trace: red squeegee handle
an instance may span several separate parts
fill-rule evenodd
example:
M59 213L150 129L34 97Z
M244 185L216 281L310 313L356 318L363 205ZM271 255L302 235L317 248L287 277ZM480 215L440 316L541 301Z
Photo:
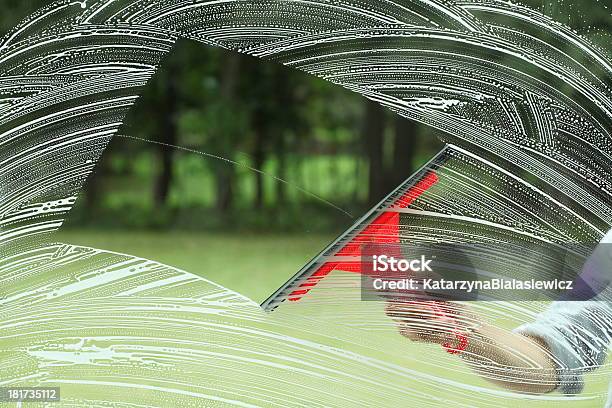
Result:
M399 213L394 211L385 211L380 214L345 245L336 252L336 256L360 258L362 244L384 244L399 243ZM356 261L326 262L319 266L315 272L307 278L287 296L289 301L298 301L314 287L317 283L334 270L340 270L349 272L360 273L361 269L361 260ZM410 188L390 205L387 210L406 208L440 179L434 171L428 171L422 179Z

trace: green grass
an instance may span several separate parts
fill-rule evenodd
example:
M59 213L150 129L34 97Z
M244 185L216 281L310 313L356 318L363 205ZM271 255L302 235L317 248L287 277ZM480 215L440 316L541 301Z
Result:
M259 302L267 297L329 243L334 237L333 235L315 234L268 235L264 234L222 234L214 233L127 231L68 230L58 232L54 239L60 242L97 248L137 256L156 261L196 274L231 289Z

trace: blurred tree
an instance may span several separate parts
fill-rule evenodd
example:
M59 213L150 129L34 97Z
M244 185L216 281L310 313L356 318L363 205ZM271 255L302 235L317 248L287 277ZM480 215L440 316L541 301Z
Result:
M240 135L235 127L231 126L220 126L214 136L216 140L220 141L222 157L229 159L216 164L216 208L221 212L226 212L231 208L234 197L234 174L233 153L236 147L234 143ZM238 110L237 103L238 96L237 93L238 82L240 73L240 57L234 53L225 53L222 57L222 68L220 83L219 98L219 102L225 106L218 106L217 113L221 116L222 114L229 125L232 119L230 115Z
M414 161L416 153L418 132L420 125L416 122L400 116L395 116L394 121L394 139L392 162L386 178L387 182L386 190L391 191L405 180L408 176L412 174L414 170Z
M165 72L163 83L163 91L160 96L160 104L157 108L162 111L156 117L160 124L156 129L155 139L163 143L157 145L161 168L157 176L154 186L154 202L157 208L161 208L165 207L173 177L174 169L174 147L177 142L177 118L178 112L177 75L178 71L173 64L169 64L168 68Z
M283 74L282 67L263 64L259 61L246 57L247 66L246 70L253 81L247 89L251 102L251 109L252 153L253 167L262 171L268 154L268 148L278 142L280 138L277 132L277 125L276 121L280 119L277 114L284 109L277 104L279 96L276 92L269 92L273 89L277 90L277 82ZM264 175L260 172L253 172L255 184L254 208L260 210L264 204Z
M386 123L386 112L379 104L366 98L364 104L363 125L362 132L363 144L369 165L368 180L368 202L373 205L385 196L386 190L385 176L383 160L383 140Z

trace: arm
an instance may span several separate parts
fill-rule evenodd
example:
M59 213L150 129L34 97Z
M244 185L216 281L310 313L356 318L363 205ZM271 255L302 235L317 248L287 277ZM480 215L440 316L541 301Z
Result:
M612 338L612 312L609 301L597 300L593 301L571 301L555 302L532 322L515 329L516 333L528 336L537 336L548 345L557 367L559 385L558 390L565 394L573 394L581 392L583 387L583 374L593 370L602 365L608 353L608 349Z
M457 327L460 331L468 333L469 343L461 355L474 371L487 380L513 391L536 393L545 393L557 389L566 394L574 394L580 392L583 386L582 374L603 364L612 338L612 311L609 289L598 300L577 302L567 301L555 302L533 322L522 326L511 332L488 324L467 311L465 307L457 303L438 304L435 308L442 309L447 317L441 319L438 313L431 314L431 307L427 303L391 301L387 303L387 314L395 320L401 333L412 340L442 344L454 341L451 327ZM612 243L612 228L603 238L585 266L581 275L587 284L597 284L594 294L598 294L608 286ZM605 282L604 286L599 286L599 282Z
M441 344L455 341L451 327L457 327L463 332L467 332L469 339L468 347L461 353L463 359L478 374L487 380L510 390L531 393L546 393L558 388L565 393L577 393L582 389L582 373L599 366L605 357L610 340L612 320L606 302L556 302L533 323L519 327L513 332L484 323L476 316L468 312L464 306L456 303L444 304L444 318L433 316L427 304L415 302L388 302L387 314L395 320L402 335L413 340Z
M559 382L556 364L546 343L542 338L534 336L528 336L485 324L473 331L467 349L461 354L465 362L481 377L497 385L514 391L540 394L550 392L557 388Z

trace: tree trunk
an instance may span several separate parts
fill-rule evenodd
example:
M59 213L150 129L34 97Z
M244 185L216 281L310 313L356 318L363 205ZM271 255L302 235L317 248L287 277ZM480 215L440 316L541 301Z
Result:
M159 141L170 145L176 145L177 139L176 119L177 111L177 96L175 72L173 69L169 69L165 84L164 94L162 100L163 105L159 108L160 114L160 128L161 132L158 138ZM160 156L161 168L155 183L154 190L154 202L156 207L161 208L165 206L173 178L174 168L174 154L173 147L159 144L158 147L158 152Z
M104 161L101 157L96 164L92 172L89 176L84 187L84 201L87 215L90 216L97 213L100 206L99 203L100 196L101 182L105 177Z
M367 156L369 163L368 188L368 200L369 204L373 204L383 198L385 193L384 173L383 162L383 139L385 127L385 113L382 107L378 103L367 100L365 106L365 110L363 126L363 138Z
M392 165L387 178L388 182L387 187L388 193L402 183L405 179L411 175L414 170L414 160L416 149L416 145L418 126L416 122L407 119L400 116L396 116L394 126L394 135L393 158Z
M227 212L232 206L234 193L233 188L234 177L233 166L223 164L218 165L215 173L216 177L216 191L217 195L216 200L216 209L223 213Z
M224 100L228 109L234 109L236 103L240 64L240 57L234 53L228 53L223 57L222 70L220 85L220 98ZM234 164L230 162L218 163L216 174L216 184L217 188L216 207L218 211L225 213L232 207L234 199ZM232 159L234 147L232 142L236 139L235 135L225 134L221 134L217 136L222 138L222 154L226 157Z
M286 181L287 163L286 157L287 153L288 138L291 135L286 131L291 128L299 128L299 121L296 115L296 107L300 105L297 100L295 92L295 83L291 84L289 69L286 67L278 65L276 68L275 92L277 96L277 110L286 116L280 128L277 132L273 141L276 155L278 162L277 177ZM277 180L275 184L276 186L276 205L281 206L286 203L286 187L285 183Z
M277 177L283 180L287 180L287 165L286 156L287 152L286 145L286 141L282 137L276 145L276 153L278 162ZM276 201L277 205L281 206L286 203L286 186L284 182L278 181L276 183Z
M254 131L255 133L253 160L255 169L262 170L265 160L264 142L265 134L265 125L262 123L256 123ZM255 200L254 204L255 208L259 210L263 207L264 197L263 174L259 172L255 172ZM260 119L255 119L255 122L260 122Z

